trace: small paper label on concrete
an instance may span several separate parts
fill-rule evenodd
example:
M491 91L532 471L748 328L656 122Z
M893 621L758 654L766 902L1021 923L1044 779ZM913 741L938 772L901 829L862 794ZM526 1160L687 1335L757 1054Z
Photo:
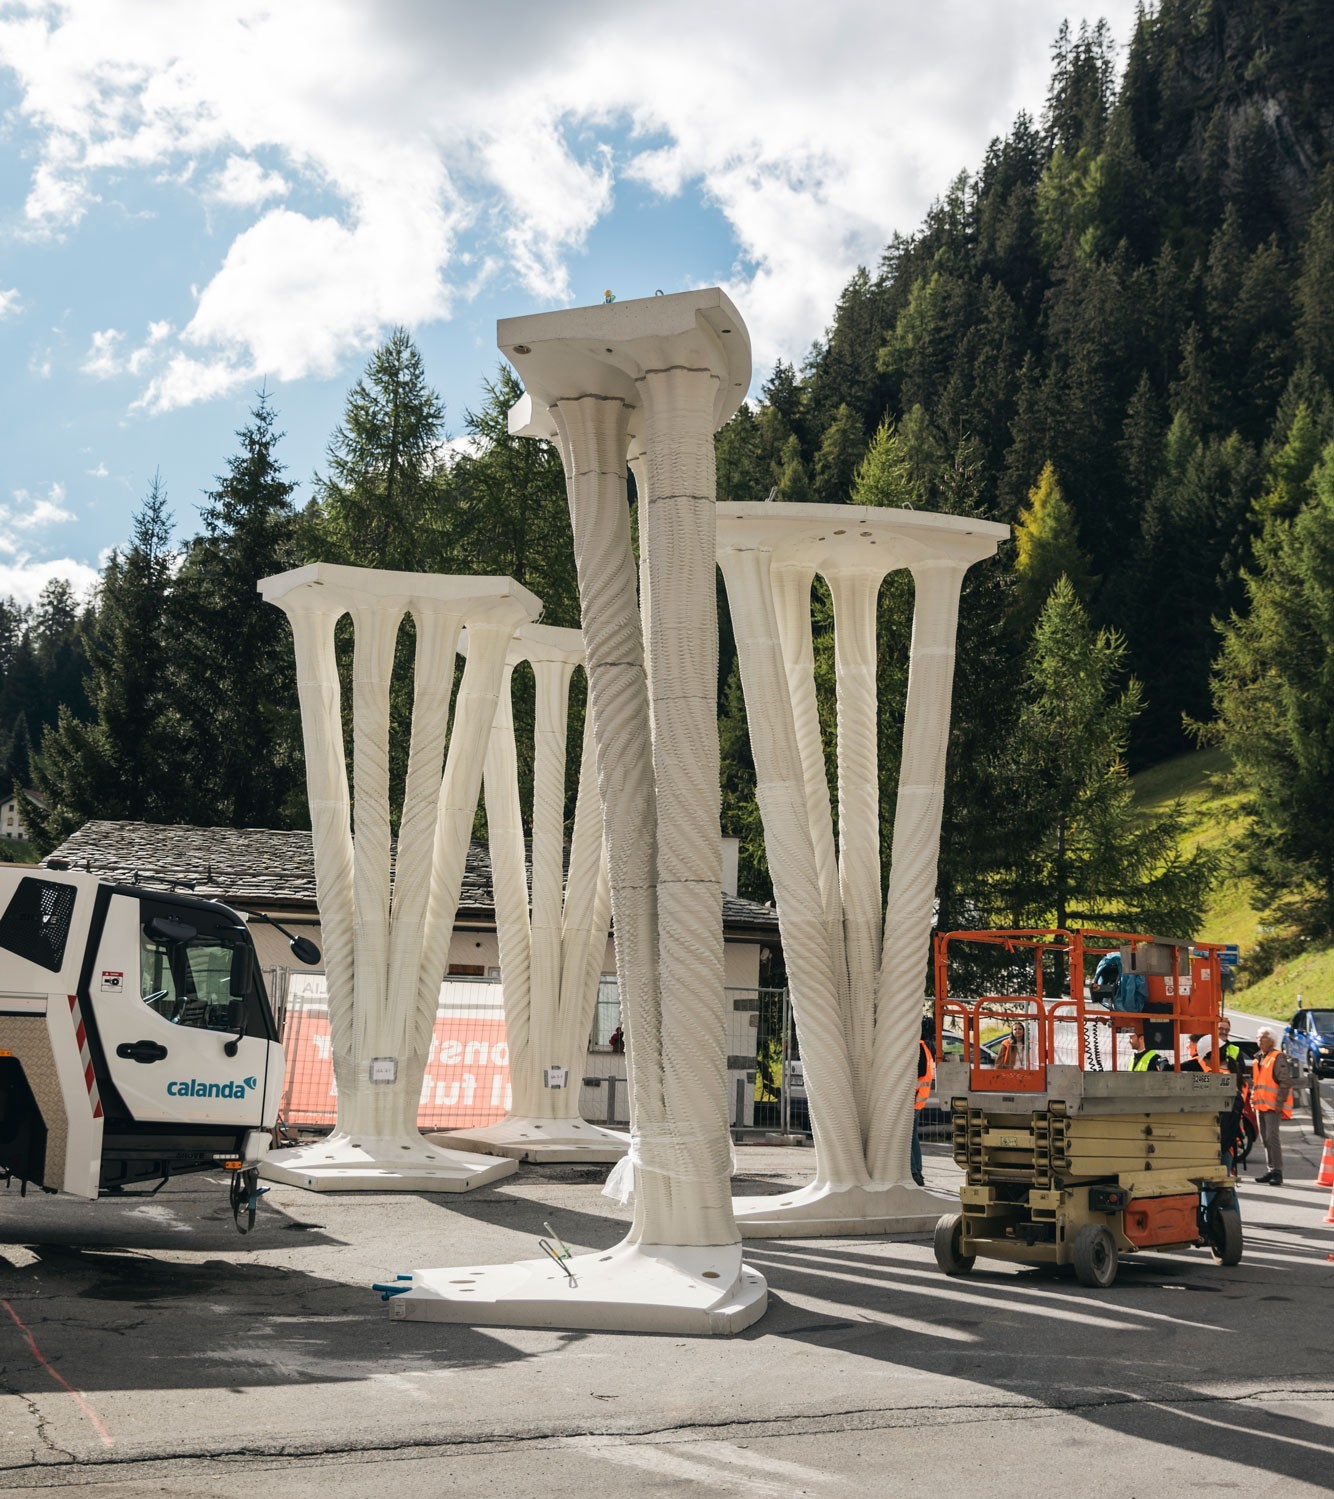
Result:
M370 1060L369 1067L369 1082L374 1083L392 1083L396 1081L398 1059L394 1057L375 1057Z

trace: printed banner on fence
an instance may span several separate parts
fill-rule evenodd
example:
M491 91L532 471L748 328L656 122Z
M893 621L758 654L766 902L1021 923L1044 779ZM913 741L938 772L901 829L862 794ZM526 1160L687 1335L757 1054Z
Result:
M420 1093L417 1125L423 1129L474 1128L500 1120L510 1107L509 1055L501 984L447 979L441 986L436 1019ZM283 1117L291 1126L333 1124L336 1114L336 1093L324 974L295 973L290 976L283 1041L286 1055L286 1077L283 1099Z

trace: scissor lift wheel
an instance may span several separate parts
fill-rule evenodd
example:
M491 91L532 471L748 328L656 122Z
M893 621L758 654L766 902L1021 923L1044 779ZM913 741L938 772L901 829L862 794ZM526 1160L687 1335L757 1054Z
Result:
M1112 1285L1116 1277L1119 1259L1115 1239L1107 1228L1099 1224L1084 1224L1077 1232L1072 1243L1072 1257L1076 1278L1086 1286L1105 1288Z
M961 1214L944 1215L938 1222L934 1234L934 1250L938 1265L947 1275L962 1276L971 1272L975 1264L976 1256L964 1254L961 1250L963 1219Z
M1208 1209L1205 1216L1209 1246L1214 1259L1222 1264L1230 1266L1239 1263L1243 1254L1243 1232L1240 1214L1235 1204L1215 1202Z

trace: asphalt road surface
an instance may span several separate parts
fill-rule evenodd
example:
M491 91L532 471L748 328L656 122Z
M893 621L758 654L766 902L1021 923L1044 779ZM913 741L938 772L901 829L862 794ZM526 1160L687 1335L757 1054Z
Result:
M1323 1223L1331 1192L1313 1185L1320 1149L1297 1121L1286 1131L1287 1185L1244 1187L1245 1259L1222 1269L1203 1251L1129 1258L1108 1291L982 1259L967 1280L939 1273L927 1238L759 1241L747 1250L770 1284L769 1313L741 1337L717 1340L392 1323L369 1282L410 1268L531 1258L546 1219L574 1249L607 1248L623 1235L626 1212L599 1195L605 1168L532 1168L470 1196L328 1196L275 1187L250 1238L235 1235L218 1178L179 1182L150 1199L93 1202L0 1193L0 1492L93 1488L102 1497L313 1499L717 1495L763 1496L1072 1495L1141 1499L1215 1491L1248 1496L1328 1494L1334 1475L1334 1227ZM810 1150L739 1147L738 1192L781 1191L810 1172ZM927 1147L928 1183L952 1192L960 1176L942 1147Z

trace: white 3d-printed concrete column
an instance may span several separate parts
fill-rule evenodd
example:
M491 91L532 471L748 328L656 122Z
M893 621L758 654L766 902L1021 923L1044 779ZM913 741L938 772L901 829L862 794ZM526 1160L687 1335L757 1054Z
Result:
M617 1161L628 1151L629 1136L584 1121L578 1107L588 1041L607 942L610 908L591 715L585 717L580 776L567 877L564 870L564 809L569 690L575 668L584 664L583 640L579 630L525 624L510 643L505 676L486 760L484 786L510 1061L511 1106L506 1118L495 1124L432 1137L440 1143L534 1162ZM513 670L530 662L536 687L530 894L526 868L511 690Z
M762 817L797 1025L816 1150L816 1178L799 1192L735 1202L738 1223L746 1237L806 1236L927 1229L949 1205L946 1199L911 1185L908 1167L917 1056L938 852L960 587L968 566L993 554L1008 528L992 523L918 512L813 504L732 504L719 507L719 553L735 631ZM914 624L888 898L882 930L876 672L876 600L885 575L910 568L915 584ZM811 584L817 572L826 579L834 604L837 723L838 837L835 845L815 689L811 629Z
M745 1266L731 1204L722 989L721 872L716 682L714 431L736 410L750 382L749 339L734 306L717 289L502 321L498 343L523 376L528 393L511 414L511 430L558 440L565 464L581 597L583 632L609 861L618 969L633 1085L631 1122L636 1214L627 1239L606 1253L474 1270L418 1271L392 1303L393 1316L488 1323L708 1333L736 1332L761 1316L768 1297L763 1277ZM643 598L632 551L626 463L632 440L636 454Z
M338 1095L336 1131L326 1140L270 1153L260 1168L265 1177L314 1190L466 1191L514 1171L514 1161L451 1151L422 1140L416 1125L418 1104L507 647L517 625L539 613L540 601L510 579L449 577L370 570L319 563L260 581L260 593L287 613L293 628L328 994L329 1022ZM399 626L409 613L417 629L412 733L392 888L389 789L390 681ZM354 797L349 795L334 631L345 613L354 626L352 693ZM445 748L457 642L466 625L471 646L455 704L447 758Z

